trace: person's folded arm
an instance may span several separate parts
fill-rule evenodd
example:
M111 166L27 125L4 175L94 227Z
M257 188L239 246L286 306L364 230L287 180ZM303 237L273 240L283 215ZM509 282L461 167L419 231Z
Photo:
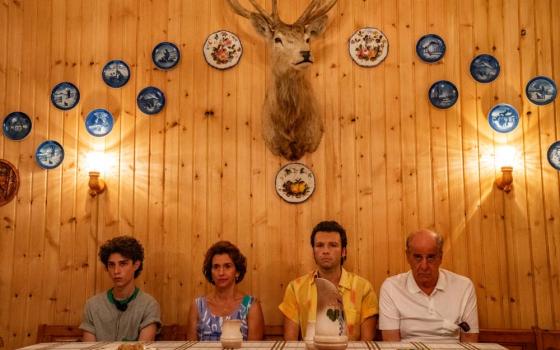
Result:
M382 335L383 341L401 341L400 332L401 331L397 329L395 330L382 330Z
M157 334L158 324L156 323L152 323L147 326L142 329L141 329L138 340L141 341L153 341L155 340L156 332Z
M262 309L259 301L256 298L251 305L248 315L247 319L248 325L248 340L262 340L264 337L264 319Z

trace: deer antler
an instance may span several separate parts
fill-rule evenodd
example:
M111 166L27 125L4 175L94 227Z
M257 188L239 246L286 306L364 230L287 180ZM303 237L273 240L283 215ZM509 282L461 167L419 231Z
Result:
M261 15L270 25L274 25L276 23L280 22L277 9L277 0L273 0L272 7L272 15L267 14L264 8L258 4L256 0L248 0L250 2L257 12L253 12L248 10L240 4L238 0L227 0L234 11L234 12L243 17L250 19L253 15L257 13Z
M320 4L321 0L312 0L312 1L305 10L300 17L293 25L305 25L320 17L324 15L336 4L337 0L330 0L325 4L321 7Z

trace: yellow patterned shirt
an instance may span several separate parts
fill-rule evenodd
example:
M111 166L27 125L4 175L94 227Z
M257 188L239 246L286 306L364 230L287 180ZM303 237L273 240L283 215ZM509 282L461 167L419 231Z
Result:
M363 278L342 268L341 276L338 287L343 299L343 305L348 336L349 340L360 340L361 324L368 318L378 314L378 301L377 296L370 282ZM308 320L316 320L317 291L314 280L317 275L317 270L298 278L290 282L286 289L283 301L278 307L284 315L299 325L302 336L304 339Z

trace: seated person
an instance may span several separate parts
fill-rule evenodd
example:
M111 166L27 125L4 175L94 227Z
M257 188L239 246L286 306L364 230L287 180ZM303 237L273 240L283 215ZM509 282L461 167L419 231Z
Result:
M215 341L220 340L222 326L224 319L236 319L241 320L241 329L243 340L262 340L264 335L264 320L260 302L253 296L238 291L237 284L241 282L246 272L246 259L235 245L227 241L219 241L209 248L206 253L203 265L203 272L206 278L214 287L210 293L204 296L198 297L194 300L190 308L187 327L187 340Z
M348 339L353 341L358 340L373 340L376 326L376 317L378 312L377 297L370 282L364 278L345 270L342 266L346 258L347 235L345 229L335 221L323 221L316 225L311 234L310 241L317 269L290 282L286 289L284 298L279 308L284 315L284 340L297 340L301 331L301 339L305 339L308 321L316 321L317 297L317 289L314 281L316 277L327 279L337 286L342 298Z
M158 330L161 325L159 304L155 299L135 286L135 280L140 274L143 268L144 252L142 245L134 238L129 236L119 236L105 242L99 249L99 257L104 265L113 284L112 288L107 291L96 295L87 300L84 311L83 320L79 328L83 330L83 341L153 341Z
M415 341L438 342L477 342L479 333L476 295L473 284L469 278L439 268L442 262L443 248L443 237L437 233L425 229L411 233L406 239L406 255L411 271L387 278L382 285L380 293L380 327L384 341Z

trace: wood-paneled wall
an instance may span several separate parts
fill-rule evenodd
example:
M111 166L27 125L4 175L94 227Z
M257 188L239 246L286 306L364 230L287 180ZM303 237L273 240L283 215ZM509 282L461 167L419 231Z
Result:
M262 299L267 324L280 324L281 316L277 309L287 282L314 266L308 239L312 226L322 219L338 219L349 231L348 268L368 278L378 289L384 278L407 269L403 251L405 233L420 227L433 227L446 236L444 267L471 277L476 285L481 327L560 329L560 174L546 162L547 147L560 137L558 102L538 108L524 96L525 83L535 75L547 75L560 83L560 1L550 0L338 0L325 35L313 44L316 62L308 71L320 104L326 130L319 149L301 160L315 171L318 187L310 200L297 206L285 203L275 194L274 177L284 161L267 151L260 136L261 108L270 76L266 45L246 20L232 14L224 0L0 0L0 116L20 110L33 117L33 132L20 143L2 137L0 155L18 167L22 181L17 198L0 209L0 336L6 349L34 342L38 323L79 324L85 299L109 286L108 278L96 255L99 243L118 234L132 234L142 241L146 250L145 269L138 282L161 302L164 323L185 323L191 298L209 289L200 270L206 248L220 238L236 242L248 258L250 269L241 287ZM359 67L348 57L347 40L361 26L378 27L390 41L389 56L379 67L368 69ZM236 32L245 48L239 65L225 72L209 68L202 57L202 44L208 34L219 29ZM109 190L94 200L87 193L86 153L93 150L102 150L114 161L105 175ZM495 149L505 143L517 149L513 191L507 195L496 189ZM508 102L521 112L520 126L511 134L492 133L485 115L496 102ZM470 60L479 53L494 54L502 64L499 79L487 85L474 82L469 73ZM442 62L426 65L415 54L416 39L429 32L444 37L448 49ZM459 89L459 102L447 111L433 108L426 97L430 84L440 79L452 80ZM63 166L47 172L34 163L35 148L46 139L58 140L66 148ZM83 118L92 108L107 108L117 117L113 131L105 138L91 137L84 128ZM82 99L77 107L64 113L50 105L50 90L60 81L71 81L80 88ZM137 110L135 98L140 89L151 84L164 90L168 102L163 112L150 117ZM101 68L109 59L124 59L132 69L131 81L121 89L108 88L101 79ZM156 70L151 60L151 49L161 41L177 42L182 54L180 65L169 71ZM309 0L281 0L279 13L287 21L295 20ZM269 9L270 1L259 1Z

